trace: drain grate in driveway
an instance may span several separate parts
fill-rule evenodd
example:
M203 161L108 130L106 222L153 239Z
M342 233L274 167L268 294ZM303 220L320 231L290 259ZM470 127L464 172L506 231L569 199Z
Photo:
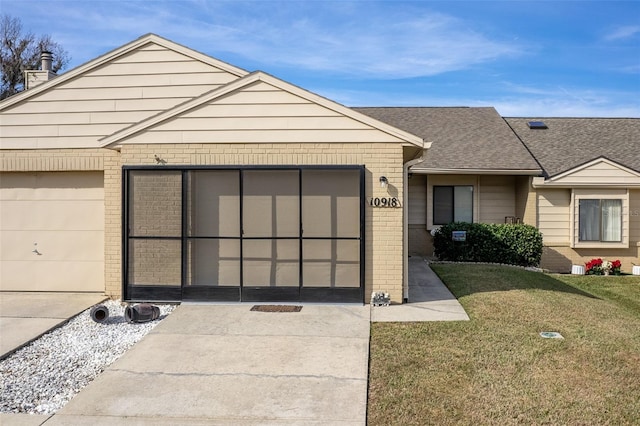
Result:
M266 312L300 312L303 306L281 305L254 305L251 309L251 311Z

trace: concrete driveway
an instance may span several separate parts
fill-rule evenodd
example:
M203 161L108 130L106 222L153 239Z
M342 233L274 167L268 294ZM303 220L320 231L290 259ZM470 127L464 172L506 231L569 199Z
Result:
M367 305L304 305L300 312L253 312L250 304L183 304L53 416L18 414L0 414L0 423L10 425L107 425L118 424L155 425L226 425L230 424L251 425L275 424L284 425L366 425L367 387L370 321L456 321L469 319L464 310L423 258L410 258L409 304L373 308ZM87 308L103 300L104 296L95 294L36 293L0 293L0 332L3 353L13 350Z
M325 306L305 305L300 312L253 312L250 305L201 305L187 304L180 306L140 342L46 422L47 425L88 424L96 425L119 424L244 424L366 425L366 410L370 311L369 306Z

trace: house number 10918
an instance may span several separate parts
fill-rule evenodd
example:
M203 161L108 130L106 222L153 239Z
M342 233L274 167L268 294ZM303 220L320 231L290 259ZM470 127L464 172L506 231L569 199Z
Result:
M370 199L370 206L375 207L400 207L400 203L397 197L393 197L385 198L376 197Z

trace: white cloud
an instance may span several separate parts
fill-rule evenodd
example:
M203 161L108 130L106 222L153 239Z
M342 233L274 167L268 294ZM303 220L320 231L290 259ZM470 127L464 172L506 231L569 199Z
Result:
M640 33L640 26L621 26L610 32L603 37L607 41L614 41L631 38Z
M385 93L371 91L341 90L317 88L315 92L348 106L427 106L440 107L455 106L484 107L489 106L494 107L502 116L529 117L633 117L640 118L640 100L636 100L631 94L612 92L599 92L591 90L569 90L561 88L542 90L529 90L525 87L520 87L523 90L501 91L491 98L463 97L456 95L450 96L399 92L391 98Z
M266 69L283 66L347 76L360 76L369 78L392 79L434 75L467 68L474 65L519 54L519 46L510 41L494 40L473 29L473 24L442 13L432 12L424 5L417 7L405 4L394 8L394 3L356 2L289 2L115 1L93 1L89 2L60 2L58 6L47 11L46 20L56 23L56 33L78 63L88 60L148 32L153 32L213 56L226 52L245 57L252 62L263 64ZM40 12L40 22L46 14ZM87 57L91 48L95 51Z
M612 117L619 118L640 117L640 105L628 103L626 104L595 104L574 103L569 100L555 98L539 99L508 99L495 102L492 104L502 116L541 117Z
M423 12L418 15L399 14L395 16L367 13L361 9L352 16L334 16L329 27L326 21L301 18L281 22L278 28L273 28L273 22L268 19L253 21L251 27L243 30L243 40L229 40L236 53L241 53L261 63L276 65L292 66L310 70L372 78L393 79L435 75L451 71L464 69L476 64L518 54L518 47L507 42L494 41L470 29L467 23L447 15ZM363 7L370 8L371 3L362 3ZM254 42L245 41L253 35Z
M562 86L550 86L534 87L512 84L507 82L496 97L491 103L503 116L551 116L574 117L640 117L640 100L635 93L592 88L588 89L576 87Z

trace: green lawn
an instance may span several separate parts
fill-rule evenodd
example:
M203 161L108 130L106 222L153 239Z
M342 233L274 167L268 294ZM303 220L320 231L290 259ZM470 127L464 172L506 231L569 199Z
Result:
M372 324L368 421L370 425L433 425L462 424L486 425L533 424L568 425L640 425L640 276L588 277L534 273L517 268L483 265L434 264L432 268L458 298L471 318L470 322L424 323L376 323ZM543 331L558 331L565 340L543 339L538 334Z

